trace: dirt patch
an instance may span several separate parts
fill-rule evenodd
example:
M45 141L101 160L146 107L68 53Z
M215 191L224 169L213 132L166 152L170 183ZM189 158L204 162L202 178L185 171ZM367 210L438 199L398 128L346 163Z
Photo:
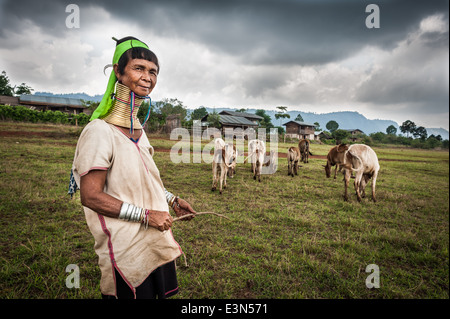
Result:
M49 134L48 133L42 132L33 132L15 131L0 131L0 137L28 137L32 136L45 137Z

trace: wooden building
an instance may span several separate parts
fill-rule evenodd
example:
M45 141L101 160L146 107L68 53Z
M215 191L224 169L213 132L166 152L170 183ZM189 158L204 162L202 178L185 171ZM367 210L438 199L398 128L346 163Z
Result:
M83 105L80 99L49 96L27 95L21 95L19 98L19 104L30 107L30 108L42 111L50 110L51 111L59 111L74 114L82 113L88 108Z
M263 118L254 114L247 113L226 111L219 112L219 118L220 128L222 135L225 135L225 129L231 129L240 128L244 131L247 129L253 129L256 131L259 125L259 121ZM209 113L201 119L202 127L206 128L208 124L207 125L207 120ZM235 115L228 115L230 114L237 114Z
M302 139L307 139L314 140L315 126L315 124L313 124L297 121L292 120L283 124L286 128L286 137Z
M354 142L358 140L361 136L365 134L362 130L358 129L343 129L351 134L350 139Z
M315 136L317 136L317 140L328 140L333 139L333 138L329 132L323 131L319 133Z
M243 117L252 122L256 125L259 125L259 123L262 119L263 121L263 117L259 116L255 114L243 112L229 111L224 110L219 113L219 115L235 116L239 117Z
M167 134L168 133L172 132L173 129L179 128L181 127L181 123L180 114L171 114L166 117L166 122L164 126L164 130Z
M82 104L80 99L70 98L55 97L51 96L27 95L22 95L20 96L0 96L0 104L5 105L15 106L19 106L19 105L28 107L28 108L40 111L45 111L47 110L64 112L72 114L87 113L88 110L87 107Z
M6 105L15 106L20 105L19 101L19 97L9 96L0 95L0 105Z

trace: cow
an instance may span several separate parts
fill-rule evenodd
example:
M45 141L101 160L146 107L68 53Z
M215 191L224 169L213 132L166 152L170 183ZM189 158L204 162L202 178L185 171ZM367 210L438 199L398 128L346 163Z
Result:
M345 191L344 200L348 202L348 197L347 190L352 171L355 171L355 178L354 185L358 201L361 202L363 196L365 198L365 188L371 177L372 179L371 187L372 189L372 200L376 203L375 189L376 185L376 181L380 168L377 156L373 149L364 144L354 144L349 146L344 159L344 165L345 170L344 173Z
M287 155L288 167L288 176L290 176L294 177L294 174L298 176L298 163L301 157L299 148L297 147L289 147Z
M303 139L299 141L298 146L301 156L301 161L305 163L307 163L309 162L310 148L310 141L306 139Z
M235 156L235 152L233 152L233 145L225 143L222 138L217 138L214 142L215 147L214 152L212 164L213 178L212 191L216 190L218 178L219 179L219 193L222 194L222 185L225 189L227 185L227 177L229 168L234 168L233 163L236 159ZM220 180L217 173L220 168Z
M259 140L255 139L257 140L253 140L249 141L248 146L248 155L244 162L245 163L246 163L248 158L251 158L251 165L254 181L257 177L259 182L261 181L260 177L262 169L262 166L264 162L265 158L266 149L264 141Z
M265 158L263 166L269 167L269 172L272 174L276 172L278 163L278 155L276 151L275 150L271 150L269 155L267 156L265 156Z
M235 176L236 172L236 166L238 154L237 150L235 145L233 145L233 160L229 168L228 169L227 173L228 177L233 178Z
M325 172L328 179L331 175L331 168L332 166L336 166L334 174L334 179L336 179L337 170L341 171L342 167L344 163L345 156L345 152L347 151L349 146L345 144L341 144L336 146L335 146L331 149L330 150L327 156L327 163L325 167Z

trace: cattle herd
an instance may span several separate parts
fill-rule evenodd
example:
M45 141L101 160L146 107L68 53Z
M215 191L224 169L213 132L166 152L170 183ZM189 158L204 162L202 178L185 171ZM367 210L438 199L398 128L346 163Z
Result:
M371 178L372 200L376 203L375 189L377 176L380 168L377 156L373 149L366 145L362 144L355 144L351 145L343 144L332 147L327 156L327 162L324 166L325 172L327 178L331 177L331 167L335 165L334 180L338 170L343 172L345 189L344 200L348 202L348 186L351 178L355 178L354 185L358 202L365 196L365 188ZM227 177L233 177L236 171L236 167L238 152L232 143L226 143L220 138L216 138L214 142L215 147L212 165L213 175L213 180L212 191L216 190L218 181L220 195L227 184ZM266 155L266 149L264 141L256 139L248 142L248 155L243 162L246 163L250 159L252 173L255 180L261 181L261 173L264 166L269 166L269 171L275 172L277 168L276 152L272 149L269 156ZM288 148L287 156L288 170L288 175L293 177L298 174L299 162L308 163L311 154L310 147L310 141L306 139L299 140L298 146ZM220 176L217 174L220 169Z

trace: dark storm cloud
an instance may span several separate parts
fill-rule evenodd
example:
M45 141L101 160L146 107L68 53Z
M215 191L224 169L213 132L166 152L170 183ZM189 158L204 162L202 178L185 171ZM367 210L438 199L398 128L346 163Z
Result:
M97 21L83 21L83 12L95 6L101 7L118 19L124 19L134 23L138 22L143 27L163 36L185 39L207 45L210 49L228 54L250 64L320 64L343 59L353 54L368 44L390 48L407 34L423 17L438 12L444 12L448 21L448 1L409 1L403 0L391 1L372 1L380 6L381 29L367 29L365 25L367 2L354 0L336 1L268 1L262 0L194 1L79 1L75 2L80 6L82 27L87 28ZM12 1L4 1L2 6L3 16L1 24L1 35L8 29L19 29L22 19L29 19L47 32L60 36L65 27L65 6L74 1Z
M438 121L448 114L448 0L367 0L269 0L188 1L178 0L95 1L79 0L57 1L44 0L34 1L0 0L0 38L2 54L0 61L5 63L9 74L40 85L60 89L63 83L74 90L83 84L80 71L95 75L97 70L95 65L110 62L111 36L127 36L134 32L145 41L154 41L167 60L165 91L183 100L193 96L190 106L211 105L226 100L226 107L259 103L262 107L280 105L330 107L350 104L382 112L385 118L402 109L418 117L433 113ZM65 24L67 5L73 3L79 5L81 29L68 31ZM380 10L380 29L368 29L365 24L367 16L366 5L376 3ZM102 80L95 78L88 85Z

